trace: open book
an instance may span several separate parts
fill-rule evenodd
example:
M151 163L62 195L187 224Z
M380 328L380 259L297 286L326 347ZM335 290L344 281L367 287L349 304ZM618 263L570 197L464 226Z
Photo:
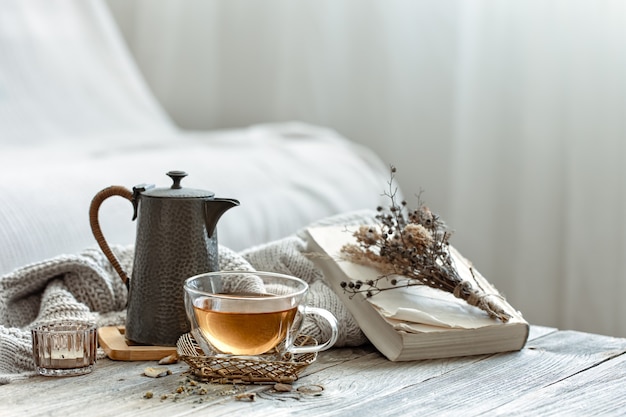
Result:
M326 281L350 311L366 336L375 347L391 361L401 361L484 354L520 350L525 345L530 327L520 313L504 300L493 286L474 269L470 269L471 264L451 246L450 251L459 275L476 287L482 288L484 293L497 298L502 308L512 316L506 323L490 318L485 312L446 292L424 286L399 287L367 297L362 293L353 294L347 292L340 286L341 282L376 279L380 275L375 269L342 259L340 251L343 245L356 242L352 234L356 227L332 226L306 229L309 235L308 251L319 255L311 257L324 274Z

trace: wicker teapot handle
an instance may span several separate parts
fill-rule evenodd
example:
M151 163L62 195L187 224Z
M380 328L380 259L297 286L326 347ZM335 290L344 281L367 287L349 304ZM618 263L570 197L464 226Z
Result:
M97 193L92 200L89 211L89 219L92 232L99 246L105 255L128 288L129 284L128 276L121 266L118 260L111 250L102 233L98 218L99 209L104 200L112 196L121 196L132 202L133 192L122 186L110 186Z

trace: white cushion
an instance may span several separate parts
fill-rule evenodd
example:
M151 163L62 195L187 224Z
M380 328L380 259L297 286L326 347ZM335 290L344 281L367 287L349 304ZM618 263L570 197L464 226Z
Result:
M2 153L0 171L0 275L25 264L46 259L59 254L74 253L96 244L89 227L88 212L91 199L100 190L110 185L121 185L129 188L142 183L153 183L159 186L170 186L172 181L164 174L170 170L185 170L189 175L182 182L183 186L213 191L216 196L240 199L241 205L226 212L218 224L218 242L237 250L286 236L311 222L333 214L360 209L374 209L378 204L387 204L381 195L387 187L388 171L380 159L366 149L352 143L330 130L299 123L252 126L247 129L201 133L178 133L167 141L152 141L153 137L136 137L129 143L123 135L80 142L60 146L14 149ZM110 244L133 244L136 224L132 222L132 204L121 197L112 197L103 204L100 211L100 219L105 236Z

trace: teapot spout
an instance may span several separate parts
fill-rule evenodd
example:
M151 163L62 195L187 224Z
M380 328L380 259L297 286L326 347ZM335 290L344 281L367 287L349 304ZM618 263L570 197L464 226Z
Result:
M207 199L204 206L205 212L205 219L207 231L209 238L213 237L217 223L223 214L228 210L240 204L238 200L225 198L215 198L211 199Z

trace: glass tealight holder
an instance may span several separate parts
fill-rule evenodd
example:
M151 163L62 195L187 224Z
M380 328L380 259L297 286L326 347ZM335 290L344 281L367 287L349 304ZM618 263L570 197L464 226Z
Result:
M31 330L33 355L37 372L42 375L49 376L72 376L90 373L95 365L97 353L97 331L95 325L84 323L62 322L56 322L51 324L41 325Z

